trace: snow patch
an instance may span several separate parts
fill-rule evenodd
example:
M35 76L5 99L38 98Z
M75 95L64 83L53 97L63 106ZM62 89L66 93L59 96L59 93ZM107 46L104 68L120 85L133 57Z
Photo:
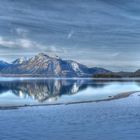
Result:
M79 65L77 63L73 62L71 63L73 64L71 64L74 71L78 71L79 69Z

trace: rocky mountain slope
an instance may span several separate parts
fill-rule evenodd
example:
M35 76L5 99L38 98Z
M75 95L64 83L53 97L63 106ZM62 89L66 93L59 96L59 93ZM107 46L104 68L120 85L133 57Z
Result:
M8 63L4 61L0 61L0 70L1 70L6 67L10 65Z
M74 61L70 60L63 60L57 56L58 57L52 57L47 55L43 53L39 53L39 54L33 57L28 59L28 60L22 57L17 59L10 64L6 63L6 62L2 65L1 63L0 68L0 73L1 75L5 75L12 76L10 75L27 76L37 76L54 77L90 77L96 74L103 74L110 73L111 71L101 68L93 67L95 68L89 68L86 66Z

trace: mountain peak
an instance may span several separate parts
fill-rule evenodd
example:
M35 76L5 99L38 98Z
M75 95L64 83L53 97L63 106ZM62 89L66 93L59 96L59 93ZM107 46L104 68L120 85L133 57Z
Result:
M42 56L45 57L43 56L47 57L45 56L50 57L46 54L44 53L40 53L36 55L42 57Z
M41 58L49 58L60 59L60 57L54 54L50 55L49 55L45 53L40 53L36 55L36 57Z
M36 59L39 60L37 59L41 60L50 59L50 56L44 53L40 53L36 55L32 58L35 59Z
M12 62L12 64L22 64L27 61L27 58L25 57L21 57L17 59Z

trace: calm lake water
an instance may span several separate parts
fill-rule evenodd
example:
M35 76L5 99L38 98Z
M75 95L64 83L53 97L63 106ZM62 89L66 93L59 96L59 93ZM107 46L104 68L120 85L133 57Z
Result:
M91 140L95 139L102 140L116 140L120 139L135 140L140 139L140 81L114 81L100 80L78 79L62 79L64 80L56 79L50 79L46 80L36 79L9 79L0 79L0 107L15 106L28 106L26 107L16 109L0 110L0 140L33 140L31 139L44 140L48 139L51 140L58 140L60 139L69 140L73 139L78 140ZM47 106L51 104L53 106Z

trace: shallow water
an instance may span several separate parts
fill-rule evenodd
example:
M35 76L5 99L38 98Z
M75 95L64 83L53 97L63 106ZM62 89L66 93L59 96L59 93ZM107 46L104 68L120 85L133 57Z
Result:
M140 97L140 86L139 81L106 81L79 80L62 80L18 80L10 81L8 80L0 82L0 106L26 105L32 105L53 104L62 103L62 105L45 106L31 107L30 106L16 109L14 110L0 110L0 140L33 140L31 139L44 140L48 139L51 140L57 140L61 139L68 140L91 140L95 139L102 140L116 140L120 139L135 140L140 140ZM94 101L89 103L84 103L87 101ZM69 103L79 103L77 104L72 104L66 105Z

